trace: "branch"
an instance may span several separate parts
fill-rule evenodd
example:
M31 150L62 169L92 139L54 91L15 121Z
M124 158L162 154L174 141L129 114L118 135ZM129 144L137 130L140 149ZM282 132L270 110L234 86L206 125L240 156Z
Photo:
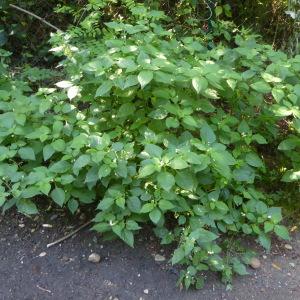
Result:
M9 4L9 6L20 11L29 15L39 20L53 29L56 29L54 30L62 32L62 30L61 30L57 27L53 25L47 21L33 13L17 6L12 4Z
M60 243L76 234L77 232L86 227L92 223L92 220L90 220L88 221L72 232L61 238L49 244L47 244L47 248L49 248Z

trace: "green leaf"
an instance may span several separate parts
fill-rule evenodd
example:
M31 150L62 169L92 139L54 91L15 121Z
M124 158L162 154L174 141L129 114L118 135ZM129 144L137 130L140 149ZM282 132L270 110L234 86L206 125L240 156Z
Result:
M128 115L133 115L135 111L136 108L134 104L132 103L125 103L121 105L118 112L117 117L122 118L130 116Z
M233 172L234 179L237 181L252 183L254 182L255 174L254 170L250 167L245 166L238 169L235 169Z
M218 238L218 236L212 232L204 229L202 228L198 228L196 229L190 233L189 237L196 240L199 240L199 242L204 243L208 243L213 241Z
M107 198L102 199L99 204L98 203L97 209L104 210L106 210L110 208L114 203L114 199L110 197L105 197Z
M191 163L192 164L198 165L202 165L204 170L207 167L210 161L209 157L207 155L201 154L199 155L193 152L190 152L187 157L187 162Z
M137 213L139 213L141 209L141 202L139 198L135 196L134 196L127 198L127 205L130 210L131 211Z
M257 167L257 168L262 167L264 166L263 162L257 154L253 153L248 153L246 156L246 161L250 166Z
M282 79L278 77L274 76L271 74L264 72L266 73L262 73L262 75L263 79L267 82L278 83L282 81Z
M140 213L146 213L151 212L154 208L155 207L154 203L147 203L145 204L144 204L140 211Z
M270 85L262 81L257 81L259 82L256 82L250 85L251 88L258 92L263 93L268 93L272 90L271 89Z
M116 205L123 209L125 209L125 198L123 197L118 197L115 202L116 202Z
M73 215L77 210L79 206L78 201L74 199L70 199L72 200L69 200L67 204L68 206L68 208Z
M185 160L179 157L175 157L169 164L172 169L179 170L187 168L189 166Z
M55 141L51 144L51 145L55 151L61 152L64 151L66 145L64 140L60 139L59 139Z
M50 172L59 173L63 173L67 172L70 168L71 164L66 161L59 161L54 163L50 166L49 170Z
M157 224L160 220L162 216L162 215L161 211L157 208L154 208L149 214L149 216L151 220L154 224Z
M99 168L98 174L99 178L100 179L106 177L111 173L111 169L110 166L109 166L105 164L103 165Z
M35 156L34 150L30 147L22 147L24 148L20 148L18 152L21 158L21 159L26 160L34 160L36 159Z
M278 149L283 151L287 151L295 149L298 146L300 146L300 139L294 138L289 138L285 140L284 140L279 144Z
M51 189L51 184L48 182L40 182L39 185L39 189L43 194L48 195Z
M285 182L291 182L300 180L300 169L299 171L289 170L286 172L285 172L282 178L282 181Z
M172 117L168 117L166 120L166 126L169 128L178 128L180 124L179 122L176 118Z
M285 96L285 94L283 90L279 88L274 87L272 90L272 95L276 101L276 102L280 102Z
M50 145L46 145L43 149L43 155L44 161L47 161L55 152L54 148Z
M140 72L138 76L138 81L140 84L142 89L148 84L152 81L153 77L153 73L152 71L148 71L144 70Z
M51 193L50 195L54 202L58 204L61 208L62 207L65 201L65 193L63 189L59 188L55 188Z
M200 77L196 77L192 79L192 85L194 88L197 94L198 94L202 91L205 91L207 89L208 85L208 84L207 80L203 77L199 78Z
M192 127L198 127L198 124L194 117L190 116L184 116L182 120L184 124L185 124Z
M113 86L113 82L110 80L106 80L108 81L104 81L99 87L96 91L95 97L100 97L105 95L105 96L109 93Z
M172 262L172 265L179 263L180 261L184 259L185 255L185 251L181 248L177 248L174 252L174 254L173 254L171 262Z
M260 234L258 238L259 242L266 250L270 250L271 245L271 241L269 237L268 236L264 234Z
M84 154L80 156L79 156L75 162L74 163L73 167L73 171L75 175L78 175L79 171L84 167L90 163L90 155Z
M173 203L167 200L160 200L159 203L159 208L163 211L165 211L170 210L174 208L174 205L172 204Z
M215 11L216 16L218 17L222 14L223 10L223 7L221 6L216 6Z
M267 233L273 230L274 228L274 224L270 222L265 222L264 225L264 232Z
M214 143L216 141L216 137L214 132L210 126L206 123L205 122L200 131L201 138L202 140L203 141L209 144Z
M139 174L139 178L143 178L149 176L155 172L156 170L156 166L153 164L149 164L144 166L140 169Z
M163 150L162 148L156 145L152 144L147 144L144 151L149 154L150 157L153 158L151 157L156 157L160 158L162 154Z
M131 247L135 246L134 245L134 236L132 232L126 229L124 229L122 235L122 237L121 237L124 241L127 244Z
M172 190L171 189L175 184L175 179L173 175L171 173L167 172L162 172L158 174L157 179L158 183L164 190L168 191Z
M197 184L194 174L188 171L181 171L177 173L175 177L176 184L183 189L188 191L192 191L196 188Z
M282 225L275 225L274 230L275 234L279 237L285 240L289 240L290 238L289 233L286 227Z
M233 264L233 268L234 272L240 275L245 275L249 274L246 269L245 265L242 263L237 259L235 259Z
M17 207L19 211L20 212L29 215L33 214L37 214L38 212L36 205L30 200L28 199L21 199L21 200L17 202Z
M141 229L141 228L138 224L138 223L133 220L127 220L126 223L126 228L129 230L133 230L133 231Z
M268 143L266 139L261 135L260 134L256 134L252 136L252 139L258 143L259 144L266 144Z

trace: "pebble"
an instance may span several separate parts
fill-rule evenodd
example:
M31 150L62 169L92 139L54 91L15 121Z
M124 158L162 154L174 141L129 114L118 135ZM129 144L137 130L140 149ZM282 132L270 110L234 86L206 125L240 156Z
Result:
M39 255L39 257L43 257L46 256L47 253L45 252L41 252Z
M146 288L143 292L145 293L143 294L149 294L149 290L147 289Z
M163 255L157 254L154 256L154 260L157 262L162 262L166 260L166 259Z
M262 258L267 259L267 256L265 255L262 256L264 257Z
M261 263L259 259L254 257L255 258L252 258L250 262L250 266L254 269L257 269L261 267Z
M295 267L295 263L289 263L290 266L294 268Z
M50 224L43 224L42 227L47 228L51 228L54 226Z
M290 244L286 244L284 245L285 249L290 250L294 249L293 248Z
M99 263L101 258L99 254L95 253L93 253L89 255L88 260L89 261L95 263Z
M53 214L50 218L51 221L55 220L58 216L57 214Z

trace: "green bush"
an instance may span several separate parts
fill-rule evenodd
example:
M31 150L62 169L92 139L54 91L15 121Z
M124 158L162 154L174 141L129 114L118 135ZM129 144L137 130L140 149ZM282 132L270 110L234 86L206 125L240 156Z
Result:
M66 206L74 214L81 205L97 205L93 228L108 238L119 237L130 246L134 246L134 236L144 223L151 222L162 244L177 243L171 262L187 266L180 278L187 288L191 285L202 286L201 272L208 269L222 273L224 282L230 282L233 273L246 274L247 255L230 255L222 237L241 235L253 235L266 250L270 248L270 236L273 232L284 240L289 238L287 229L281 225L281 208L272 206L273 200L267 185L270 175L298 185L300 161L299 153L300 141L299 82L300 56L290 59L283 53L274 51L271 46L256 43L255 37L239 31L230 37L225 29L228 41L208 48L207 36L178 36L164 27L164 14L160 11L148 11L144 6L134 6L131 10L135 22L116 21L107 23L99 38L82 41L74 29L65 34L57 33L52 40L54 47L51 51L64 58L60 64L68 78L57 83L55 88L40 88L37 93L32 93L29 86L6 73L0 80L0 203L4 211L15 205L21 213L30 215L38 212L37 205L48 197L61 207Z

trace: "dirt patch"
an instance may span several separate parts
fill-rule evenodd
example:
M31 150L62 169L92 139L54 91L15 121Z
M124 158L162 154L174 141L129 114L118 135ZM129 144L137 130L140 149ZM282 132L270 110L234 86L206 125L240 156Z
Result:
M294 234L291 244L292 250L286 249L282 243L275 244L271 253L267 254L260 250L259 258L262 264L261 268L257 270L248 270L251 274L247 276L235 278L232 291L226 291L226 287L221 283L217 275L211 273L207 275L205 287L201 290L180 291L176 286L179 270L168 263L170 256L170 249L161 247L150 231L146 231L137 236L134 250L119 241L102 241L100 235L90 231L86 228L70 239L47 250L46 245L77 227L85 220L69 220L61 214L50 213L45 217L41 216L34 221L13 212L0 218L0 300L13 300L53 299L57 300L76 299L86 299L90 300L101 299L129 300L166 299L191 300L195 299L260 300L270 299L275 300L300 300L300 233ZM100 264L88 262L88 256L95 252L101 256ZM155 255L166 257L166 261L155 261Z

